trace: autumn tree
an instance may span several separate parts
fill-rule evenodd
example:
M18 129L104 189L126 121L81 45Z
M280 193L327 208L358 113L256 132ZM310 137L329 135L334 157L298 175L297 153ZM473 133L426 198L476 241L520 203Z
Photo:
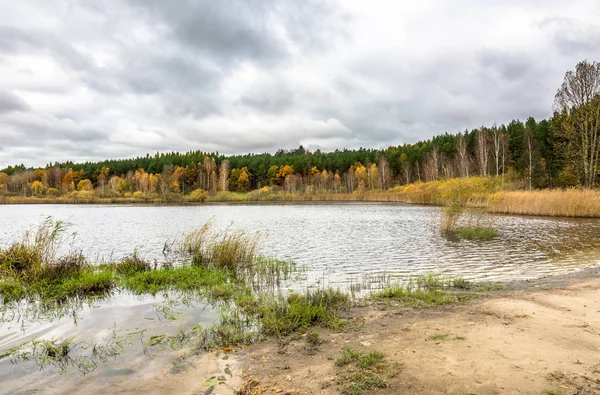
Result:
M43 182L35 180L31 185L31 190L33 195L38 196L42 195L45 189L44 188Z
M268 170L267 173L267 182L271 185L275 185L278 183L277 176L279 172L279 166L275 165L271 165Z
M75 174L72 169L69 169L65 175L63 177L61 183L61 189L64 191L62 192L71 191L75 189L75 179L74 174Z
M150 174L148 178L149 191L151 195L152 194L157 193L157 189L158 183L159 182L158 177L154 174Z
M277 174L276 178L279 185L282 185L283 182L288 175L294 174L294 169L292 166L288 165L283 165L285 166L281 166Z
M363 192L366 188L367 184L367 171L366 167L361 164L360 162L357 162L353 165L354 169L354 174L358 184L357 188L359 192Z
M181 193L185 194L186 190L186 186L185 181L183 178L185 171L183 167L176 166L172 174L171 178L170 189L173 193L177 194Z
M590 187L594 185L598 176L600 152L600 63L585 60L577 64L575 71L569 71L565 74L563 84L557 92L555 98L555 109L563 114L562 130L569 143L570 149L582 168L582 181L585 186Z
M88 179L83 179L85 180L80 180L77 185L77 190L80 191L91 191L93 188L92 182Z
M3 172L0 172L0 192L6 192L7 190L8 185L9 181L9 175Z
M240 192L246 192L249 190L250 186L250 174L247 168L243 167L244 168L240 169L239 175L237 181L237 190Z

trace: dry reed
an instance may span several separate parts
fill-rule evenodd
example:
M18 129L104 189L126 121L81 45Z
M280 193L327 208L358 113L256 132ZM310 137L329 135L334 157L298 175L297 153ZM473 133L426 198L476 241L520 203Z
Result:
M488 200L488 212L498 213L532 215L549 216L580 217L600 217L600 191L588 189L568 189L564 190L556 189L551 190L523 191L509 191L494 193Z

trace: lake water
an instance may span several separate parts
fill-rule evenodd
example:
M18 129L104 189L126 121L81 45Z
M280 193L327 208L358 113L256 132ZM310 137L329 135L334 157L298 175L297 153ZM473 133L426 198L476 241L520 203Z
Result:
M440 208L397 204L304 204L300 205L229 205L161 206L15 205L0 206L0 243L7 244L48 216L72 223L69 231L78 233L73 244L94 261L118 259L137 250L144 258L161 260L165 242L172 241L212 220L216 230L232 227L265 234L260 251L266 255L282 259L290 259L306 267L311 278L325 280L334 284L342 284L367 274L387 273L393 276L406 276L429 272L459 275L478 280L503 280L526 279L564 272L597 264L600 259L600 219L565 219L506 216L493 217L494 224L500 230L500 237L486 242L448 240L439 233Z
M439 232L440 208L397 204L281 204L273 205L128 206L82 205L0 205L0 245L6 246L49 216L72 223L68 232L76 232L73 243L63 247L80 249L94 262L116 260L135 251L147 259L162 261L165 242L181 240L182 236L211 220L216 231L229 227L264 234L260 252L265 255L294 261L305 268L307 276L302 285L328 284L341 287L383 274L400 278L431 272L483 281L496 281L526 279L567 272L600 264L600 220L499 216L489 217L501 235L490 241L447 240ZM189 328L196 323L209 323L216 317L210 306L176 306L178 320L169 320L160 314L160 306L166 306L172 296L140 297L123 294L78 310L74 318L72 312L52 317L25 317L26 311L17 311L17 318L4 315L0 321L0 354L26 340L72 337L87 344L102 342L116 334L134 346L84 377L89 383L123 379L169 364L168 358L149 360L136 334L142 331L175 334L181 328ZM0 393L24 391L69 392L84 380L78 369L59 376L52 366L41 371L37 363L29 362L14 364L6 358L0 360Z

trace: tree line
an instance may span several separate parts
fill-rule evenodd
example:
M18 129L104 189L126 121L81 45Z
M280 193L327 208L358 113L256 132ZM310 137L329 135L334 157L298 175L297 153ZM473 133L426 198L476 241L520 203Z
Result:
M79 163L66 162L50 164L43 168L27 168L23 165L9 167L0 171L0 193L5 195L38 196L57 196L77 192L91 193L100 197L134 196L168 199L178 195L201 194L215 194L228 191L243 192L259 189L301 194L320 193L353 193L371 190L386 190L397 185L476 175L484 177L492 175L526 189L576 186L595 187L599 182L600 134L600 63L584 61L565 74L564 81L555 96L554 113L551 118L538 121L531 117L524 121L514 120L507 124L483 126L454 134L445 133L428 140L380 149L337 150L333 152L309 151L301 146L291 150L280 150L275 153L236 155L228 156L200 151L161 153L138 158Z

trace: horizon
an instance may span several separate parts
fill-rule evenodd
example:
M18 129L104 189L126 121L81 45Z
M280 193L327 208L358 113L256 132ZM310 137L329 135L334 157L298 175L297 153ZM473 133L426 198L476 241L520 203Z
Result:
M33 168L66 161L77 163L133 158L160 153L199 151L233 155L274 153L282 147L303 147L312 152L363 148L376 150L424 141L445 133L454 134L494 123L506 124L515 119L549 119L554 96L568 70L572 70L579 61L600 59L600 29L595 21L600 5L590 0L539 4L533 0L509 4L499 0L476 5L466 0L451 4L436 0L421 4L389 4L385 2L336 1L318 2L268 1L258 4L232 0L217 3L202 1L191 4L131 1L115 4L91 4L81 1L48 4L31 1L0 5L0 169L21 164Z

